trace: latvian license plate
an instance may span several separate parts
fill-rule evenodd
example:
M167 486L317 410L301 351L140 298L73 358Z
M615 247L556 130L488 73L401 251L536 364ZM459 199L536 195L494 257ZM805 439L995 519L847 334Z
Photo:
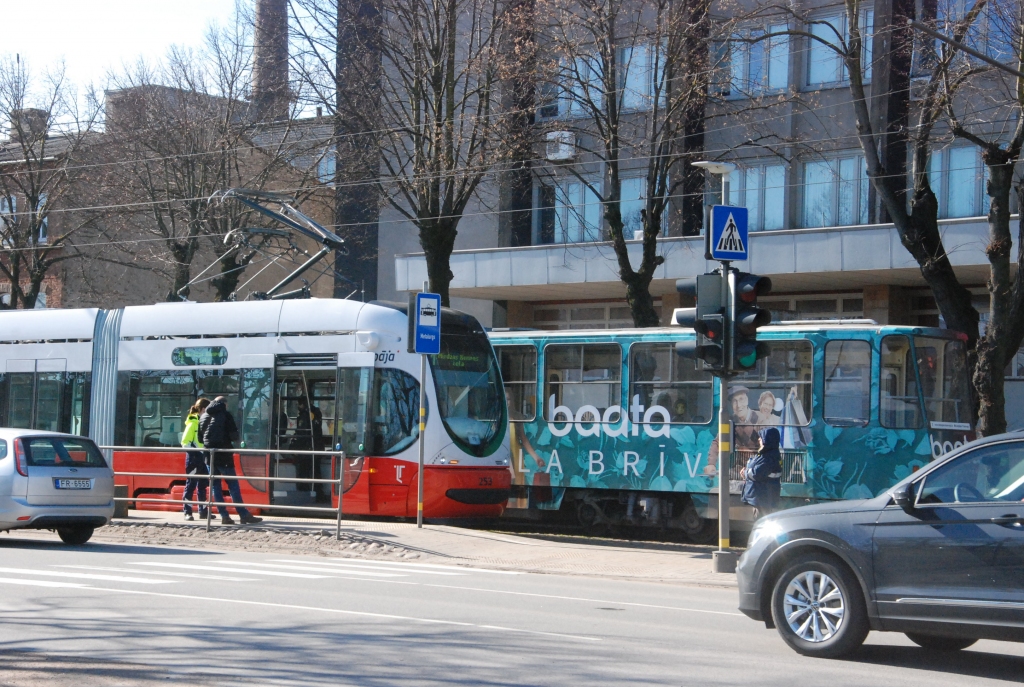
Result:
M87 479L54 479L54 485L56 489L91 489L91 480Z

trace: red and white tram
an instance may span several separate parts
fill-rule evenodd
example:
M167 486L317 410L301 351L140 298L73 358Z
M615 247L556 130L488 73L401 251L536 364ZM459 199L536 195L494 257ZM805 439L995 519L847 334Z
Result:
M146 447L178 447L185 414L197 396L225 396L241 432L240 448L269 450L266 455L235 455L244 501L254 504L337 507L337 495L330 485L266 481L263 477L338 478L341 457L294 455L287 451L344 450L346 464L345 513L415 517L417 503L419 383L419 357L406 352L407 318L404 305L312 299L221 303L171 303L117 309L13 311L0 313L0 425L87 434L101 444L140 448L113 452L116 472L181 473L185 453L145 452ZM502 513L510 491L510 458L505 400L496 360L485 332L473 317L446 308L442 313L442 352L429 358L423 512L427 518L494 516ZM181 499L182 479L119 476L132 498ZM139 502L138 509L178 510L179 504Z

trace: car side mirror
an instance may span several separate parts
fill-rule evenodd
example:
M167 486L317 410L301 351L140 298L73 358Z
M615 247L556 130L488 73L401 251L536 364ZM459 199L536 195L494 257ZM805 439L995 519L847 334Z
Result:
M892 497L895 504L908 513L912 512L915 508L915 483L911 482L897 489L892 493Z

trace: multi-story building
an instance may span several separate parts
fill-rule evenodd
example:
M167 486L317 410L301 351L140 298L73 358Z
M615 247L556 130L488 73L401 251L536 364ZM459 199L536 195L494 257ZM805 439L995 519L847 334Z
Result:
M781 319L870 318L884 324L942 325L939 312L919 268L876 202L857 137L847 71L834 51L806 37L786 36L756 43L736 42L722 46L717 67L724 76L712 83L706 122L705 157L737 164L730 178L729 202L750 209L750 260L738 268L772 277L774 291L762 301ZM478 206L467 209L451 261L453 306L469 311L491 326L561 329L633 326L612 248L603 229L600 207L576 175L560 173L556 166L594 164L584 145L566 151L564 145L542 148L535 170L530 245L512 245L495 212L496 184L482 190ZM940 126L933 138L928 178L939 200L939 226L956 274L972 290L984 324L988 311L987 202L980 148L952 137ZM411 226L392 213L381 214L379 297L403 300L405 291L420 289L426 276L425 261ZM665 324L679 303L674 280L710 271L716 264L705 261L702 236L683 236L677 221L671 217L657 250L665 258L650 287ZM569 129L584 114L563 100L537 110L538 130ZM778 14L775 19L737 23L728 30L741 36L805 28ZM645 192L643 177L625 178L621 189L627 234ZM848 36L848 22L841 5L822 4L808 15ZM1009 426L1024 426L1024 405L1024 384L1006 384ZM975 42L995 57L1009 51L990 25L980 21ZM865 79L870 82L886 44L878 35L865 43ZM860 23L868 35L874 34L874 12L892 3L865 3ZM1024 379L1024 355L1007 368L1008 380ZM708 178L706 204L720 202L719 180ZM925 70L912 73L911 110ZM638 265L641 241L629 242ZM831 31L825 24L810 24L810 31ZM1013 215L1011 232L1016 236L1017 216Z

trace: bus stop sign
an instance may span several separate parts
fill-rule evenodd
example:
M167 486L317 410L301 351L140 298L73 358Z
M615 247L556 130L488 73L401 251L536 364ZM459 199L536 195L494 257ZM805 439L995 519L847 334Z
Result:
M721 261L744 261L748 259L748 211L746 207L724 206L713 206L711 210L711 225L710 240L707 245L706 258Z
M439 294L423 293L416 294L414 318L415 316L415 323L413 343L415 353L424 354L440 354L441 326L441 298Z

